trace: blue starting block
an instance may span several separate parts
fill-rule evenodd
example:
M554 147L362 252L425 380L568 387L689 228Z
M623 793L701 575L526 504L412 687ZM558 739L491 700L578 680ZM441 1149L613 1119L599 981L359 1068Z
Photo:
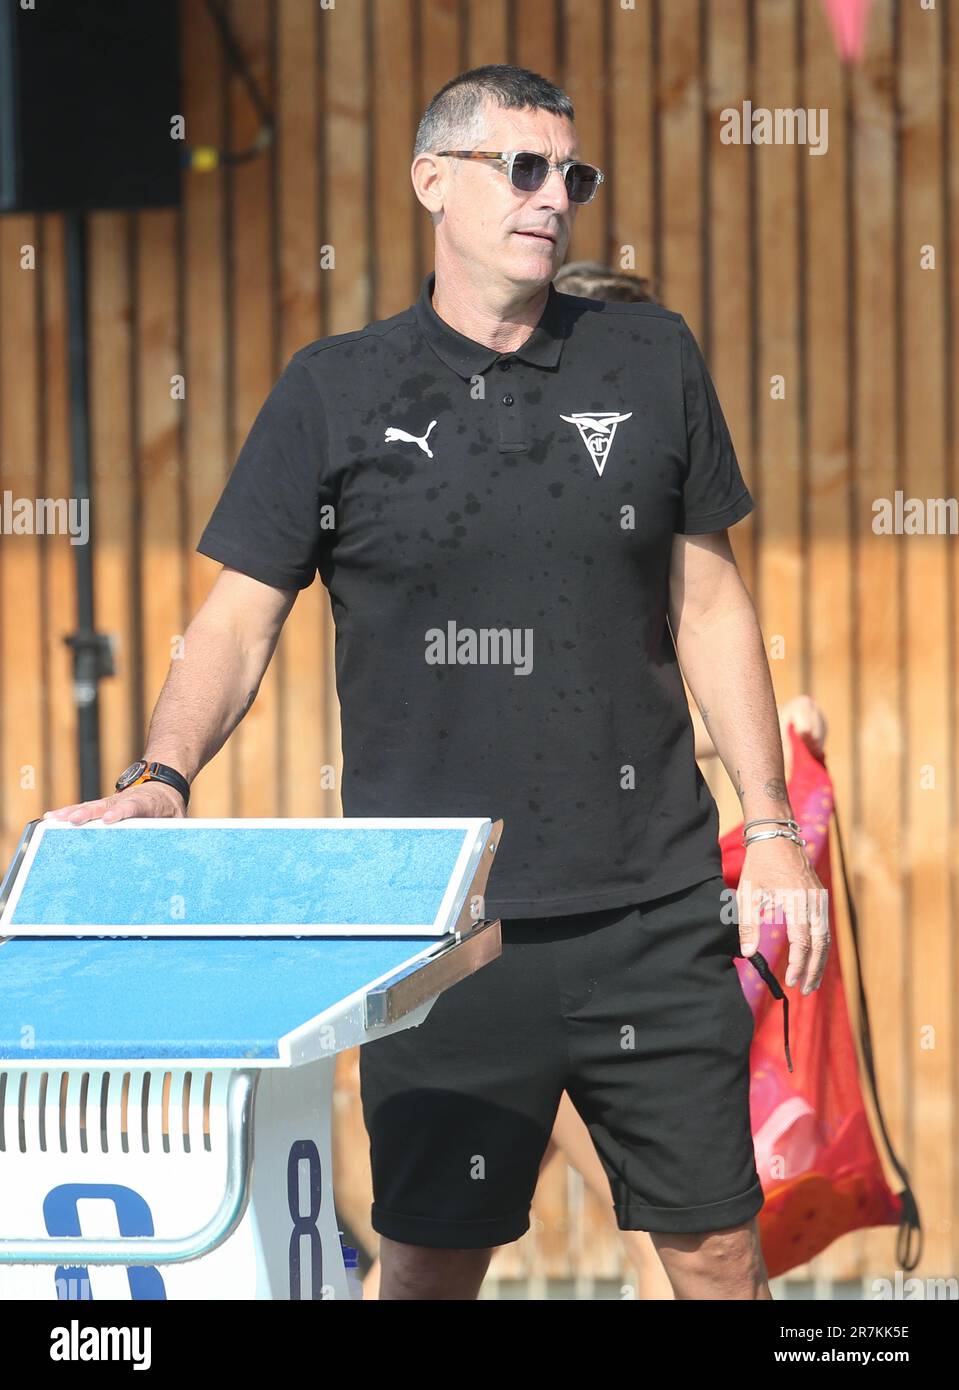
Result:
M483 896L503 823L484 820L131 819L112 825L30 821L0 887L0 1299L311 1299L351 1297L333 1200L330 1138L335 1054L423 1021L439 994L500 954L500 922L485 919Z

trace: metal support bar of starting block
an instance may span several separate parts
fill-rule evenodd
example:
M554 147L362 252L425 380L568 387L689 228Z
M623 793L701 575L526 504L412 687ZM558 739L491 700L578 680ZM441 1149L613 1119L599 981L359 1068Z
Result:
M202 1227L188 1235L171 1238L131 1236L108 1239L80 1237L45 1237L33 1239L0 1239L0 1265L19 1264L121 1266L174 1264L194 1260L206 1255L227 1240L239 1225L249 1204L253 1164L253 1132L252 1118L258 1073L238 1071L230 1075L225 1109L227 1126L227 1177L223 1198L214 1216Z
M421 1005L498 957L501 952L501 921L497 919L491 921L482 921L458 937L452 937L442 950L428 962L417 961L396 972L367 992L365 1000L365 1021L367 1029L383 1027L398 1020Z

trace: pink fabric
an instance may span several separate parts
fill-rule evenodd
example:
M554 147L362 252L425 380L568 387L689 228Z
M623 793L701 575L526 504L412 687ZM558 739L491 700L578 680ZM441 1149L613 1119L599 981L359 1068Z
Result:
M885 1179L861 1090L856 1050L847 1013L836 930L820 988L804 998L797 987L788 991L790 1044L795 1071L789 1073L783 1051L782 1002L775 1000L748 960L736 959L741 981L756 1021L751 1057L751 1118L757 1165L766 1201L758 1219L768 1273L774 1277L810 1259L842 1234L861 1227L900 1224L902 1204ZM793 755L790 801L807 843L807 853L833 903L828 827L835 797L826 766L816 759L790 724ZM761 921L759 949L784 989L789 941L781 919ZM744 855L741 824L721 839L724 880L730 888L738 886Z

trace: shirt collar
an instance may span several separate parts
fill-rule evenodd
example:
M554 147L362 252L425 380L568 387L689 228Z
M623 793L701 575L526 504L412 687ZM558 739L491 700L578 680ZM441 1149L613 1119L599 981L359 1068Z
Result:
M461 334L438 315L431 304L436 273L431 271L424 279L414 310L417 322L428 344L449 367L465 378L484 372L501 357L515 358L534 365L551 368L558 365L569 328L568 320L562 304L562 298L551 283L548 290L548 299L541 318L524 344L517 349L504 353L477 342Z

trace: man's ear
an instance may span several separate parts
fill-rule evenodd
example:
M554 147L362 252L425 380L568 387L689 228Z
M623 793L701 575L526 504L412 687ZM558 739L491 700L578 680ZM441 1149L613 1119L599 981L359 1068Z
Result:
M428 152L416 156L411 165L410 174L414 192L418 200L431 214L442 212L445 180L450 177L450 172L437 157Z

